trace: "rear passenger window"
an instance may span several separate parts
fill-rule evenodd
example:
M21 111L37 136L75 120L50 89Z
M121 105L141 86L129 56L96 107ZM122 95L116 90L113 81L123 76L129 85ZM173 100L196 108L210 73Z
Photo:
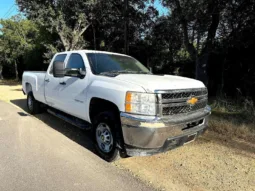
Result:
M71 55L68 61L66 68L76 68L80 69L85 70L85 66L82 58L80 54L75 53L71 54Z
M53 66L54 62L59 61L60 62L64 62L65 58L66 58L67 54L60 54L56 56L50 69L49 73L52 74L53 72Z

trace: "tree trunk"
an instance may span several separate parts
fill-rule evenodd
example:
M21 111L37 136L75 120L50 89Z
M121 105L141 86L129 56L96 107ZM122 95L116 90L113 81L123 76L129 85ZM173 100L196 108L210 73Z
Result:
M3 78L2 73L2 68L3 68L1 64L0 66L0 80L4 79Z
M129 48L128 43L129 45L128 40L128 30L129 26L128 28L129 23L128 12L128 0L124 0L125 7L124 12L124 53L127 54L129 53Z
M94 46L94 50L98 49L96 47L96 33L94 25L92 25L93 33L93 38Z
M150 62L148 57L147 56L147 60L146 65L148 69L150 66Z
M18 82L19 78L18 73L17 62L15 60L15 80L17 80Z
M221 73L221 79L220 90L218 91L221 91L217 94L222 95L223 95L224 90L225 80L224 81L225 77L224 75L225 73L225 69L226 59L226 55L222 64Z
M188 22L185 16L185 12L181 6L181 4L179 0L175 0L176 9L180 17L181 25L183 30L184 44L186 49L189 53L192 60L196 60L196 79L200 80L201 81L207 86L208 86L208 66L209 56L212 51L213 45L214 40L219 23L220 19L220 16L219 1L215 0L210 0L208 6L208 11L207 11L211 16L211 23L208 29L208 32L207 37L205 43L205 47L201 51L201 55L199 56L198 57L199 53L200 33L198 30L198 34L197 45L198 45L197 50L195 48L193 44L193 36L190 43L190 41L189 37Z
M200 56L196 59L196 79L201 81L206 85L204 86L208 86L208 65L209 57L209 53L206 52Z

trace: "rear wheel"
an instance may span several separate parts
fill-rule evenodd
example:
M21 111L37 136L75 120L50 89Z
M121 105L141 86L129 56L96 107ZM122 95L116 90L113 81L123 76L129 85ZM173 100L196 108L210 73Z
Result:
M40 104L41 103L36 100L35 99L32 92L29 92L27 96L27 104L28 112L31 114L37 114L41 112Z
M100 157L109 162L115 161L116 160L120 158L119 151L117 147L117 145L116 132L119 127L116 119L113 113L114 112L106 111L108 112L103 112L97 115L94 120L93 125L93 131L94 141L95 147Z

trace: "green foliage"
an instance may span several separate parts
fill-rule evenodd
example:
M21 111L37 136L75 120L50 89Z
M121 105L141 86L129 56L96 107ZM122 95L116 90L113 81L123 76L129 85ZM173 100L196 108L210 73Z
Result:
M0 20L0 24L3 26L0 29L1 36L0 51L1 56L7 65L15 62L19 57L24 55L28 52L34 49L38 44L39 33L36 24L26 19L23 19L22 16L18 15L6 20Z
M96 6L100 6L100 1L92 0L79 0L73 1L59 0L55 1L27 0L16 0L20 8L25 14L29 19L33 20L41 26L45 27L51 34L56 33L59 37L62 43L62 47L58 47L58 49L70 50L83 48L85 45L84 39L81 37L84 33L92 23L95 18L100 11L97 11Z
M39 66L42 62L42 57L38 56L34 59L33 55L37 54L42 55L44 51L43 44L48 42L47 37L47 33L40 28L37 24L32 21L25 18L20 15L16 15L9 19L5 20L0 20L1 27L0 30L0 65L4 66L9 65L8 68L13 68L15 71L16 78L21 77L22 69L25 62L27 66L29 65L34 65L34 67ZM32 64L31 61L35 61Z
M112 0L107 1L95 0L77 0L73 1L69 0L45 1L37 0L17 0L20 10L25 13L26 16L40 25L46 28L52 34L57 34L61 42L58 46L54 45L57 50L66 50L81 49L85 47L101 48L107 50L121 52L120 44L124 44L123 40L124 18L125 20L124 9L124 2ZM157 11L152 7L150 6L146 8L146 1L142 0L129 0L128 15L126 15L129 19L129 36L128 38L131 44L137 40L140 40L142 35L146 34L152 22L153 18L157 15ZM101 42L104 42L105 46L101 46ZM85 39L89 42L90 43L86 43Z
M181 33L179 28L173 22L170 17L170 16L166 17L161 17L157 19L152 29L151 33L147 36L146 40L147 40L149 44L151 44L152 49L149 54L150 54L150 57L151 63L155 68L157 70L161 70L169 72L173 72L175 69L175 63L178 58L178 51L181 47Z
M177 55L179 60L188 60L189 58L189 54L186 49L182 48L179 50L178 49Z
M84 36L88 44L87 48L118 52L123 53L124 51L124 26L125 20L124 9L124 5L123 1L108 0L110 1L101 1L102 5L97 8L101 11L101 16L97 16L93 23L93 27L91 27L86 31ZM130 53L133 54L137 54L135 49L138 43L143 39L150 33L152 28L154 24L154 21L158 14L157 10L151 6L147 6L146 1L142 0L129 0L128 15L128 37ZM94 38L93 33L95 32L96 37ZM138 48L143 48L142 46Z

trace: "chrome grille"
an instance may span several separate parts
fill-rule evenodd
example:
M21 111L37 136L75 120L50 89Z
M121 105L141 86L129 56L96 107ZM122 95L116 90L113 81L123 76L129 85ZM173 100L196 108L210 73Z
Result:
M200 90L190 91L180 90L180 92L166 93L162 93L162 99L164 100L173 99L177 99L188 98L192 96L196 96L197 97L205 95L207 95L207 89L202 89Z
M159 91L157 91L158 95L159 107L159 115L167 116L170 115L184 114L194 112L201 109L205 108L207 104L208 97L208 93L206 88L202 88L198 89L192 89L186 90L188 89L180 90ZM190 99L194 97L198 99L198 101L196 104L192 105L188 103L189 98Z
M165 115L173 115L187 113L193 112L197 110L205 108L207 104L207 100L203 100L205 101L202 101L198 103L193 106L187 104L182 106L173 106L175 105L171 106L163 107L163 109L162 114Z

